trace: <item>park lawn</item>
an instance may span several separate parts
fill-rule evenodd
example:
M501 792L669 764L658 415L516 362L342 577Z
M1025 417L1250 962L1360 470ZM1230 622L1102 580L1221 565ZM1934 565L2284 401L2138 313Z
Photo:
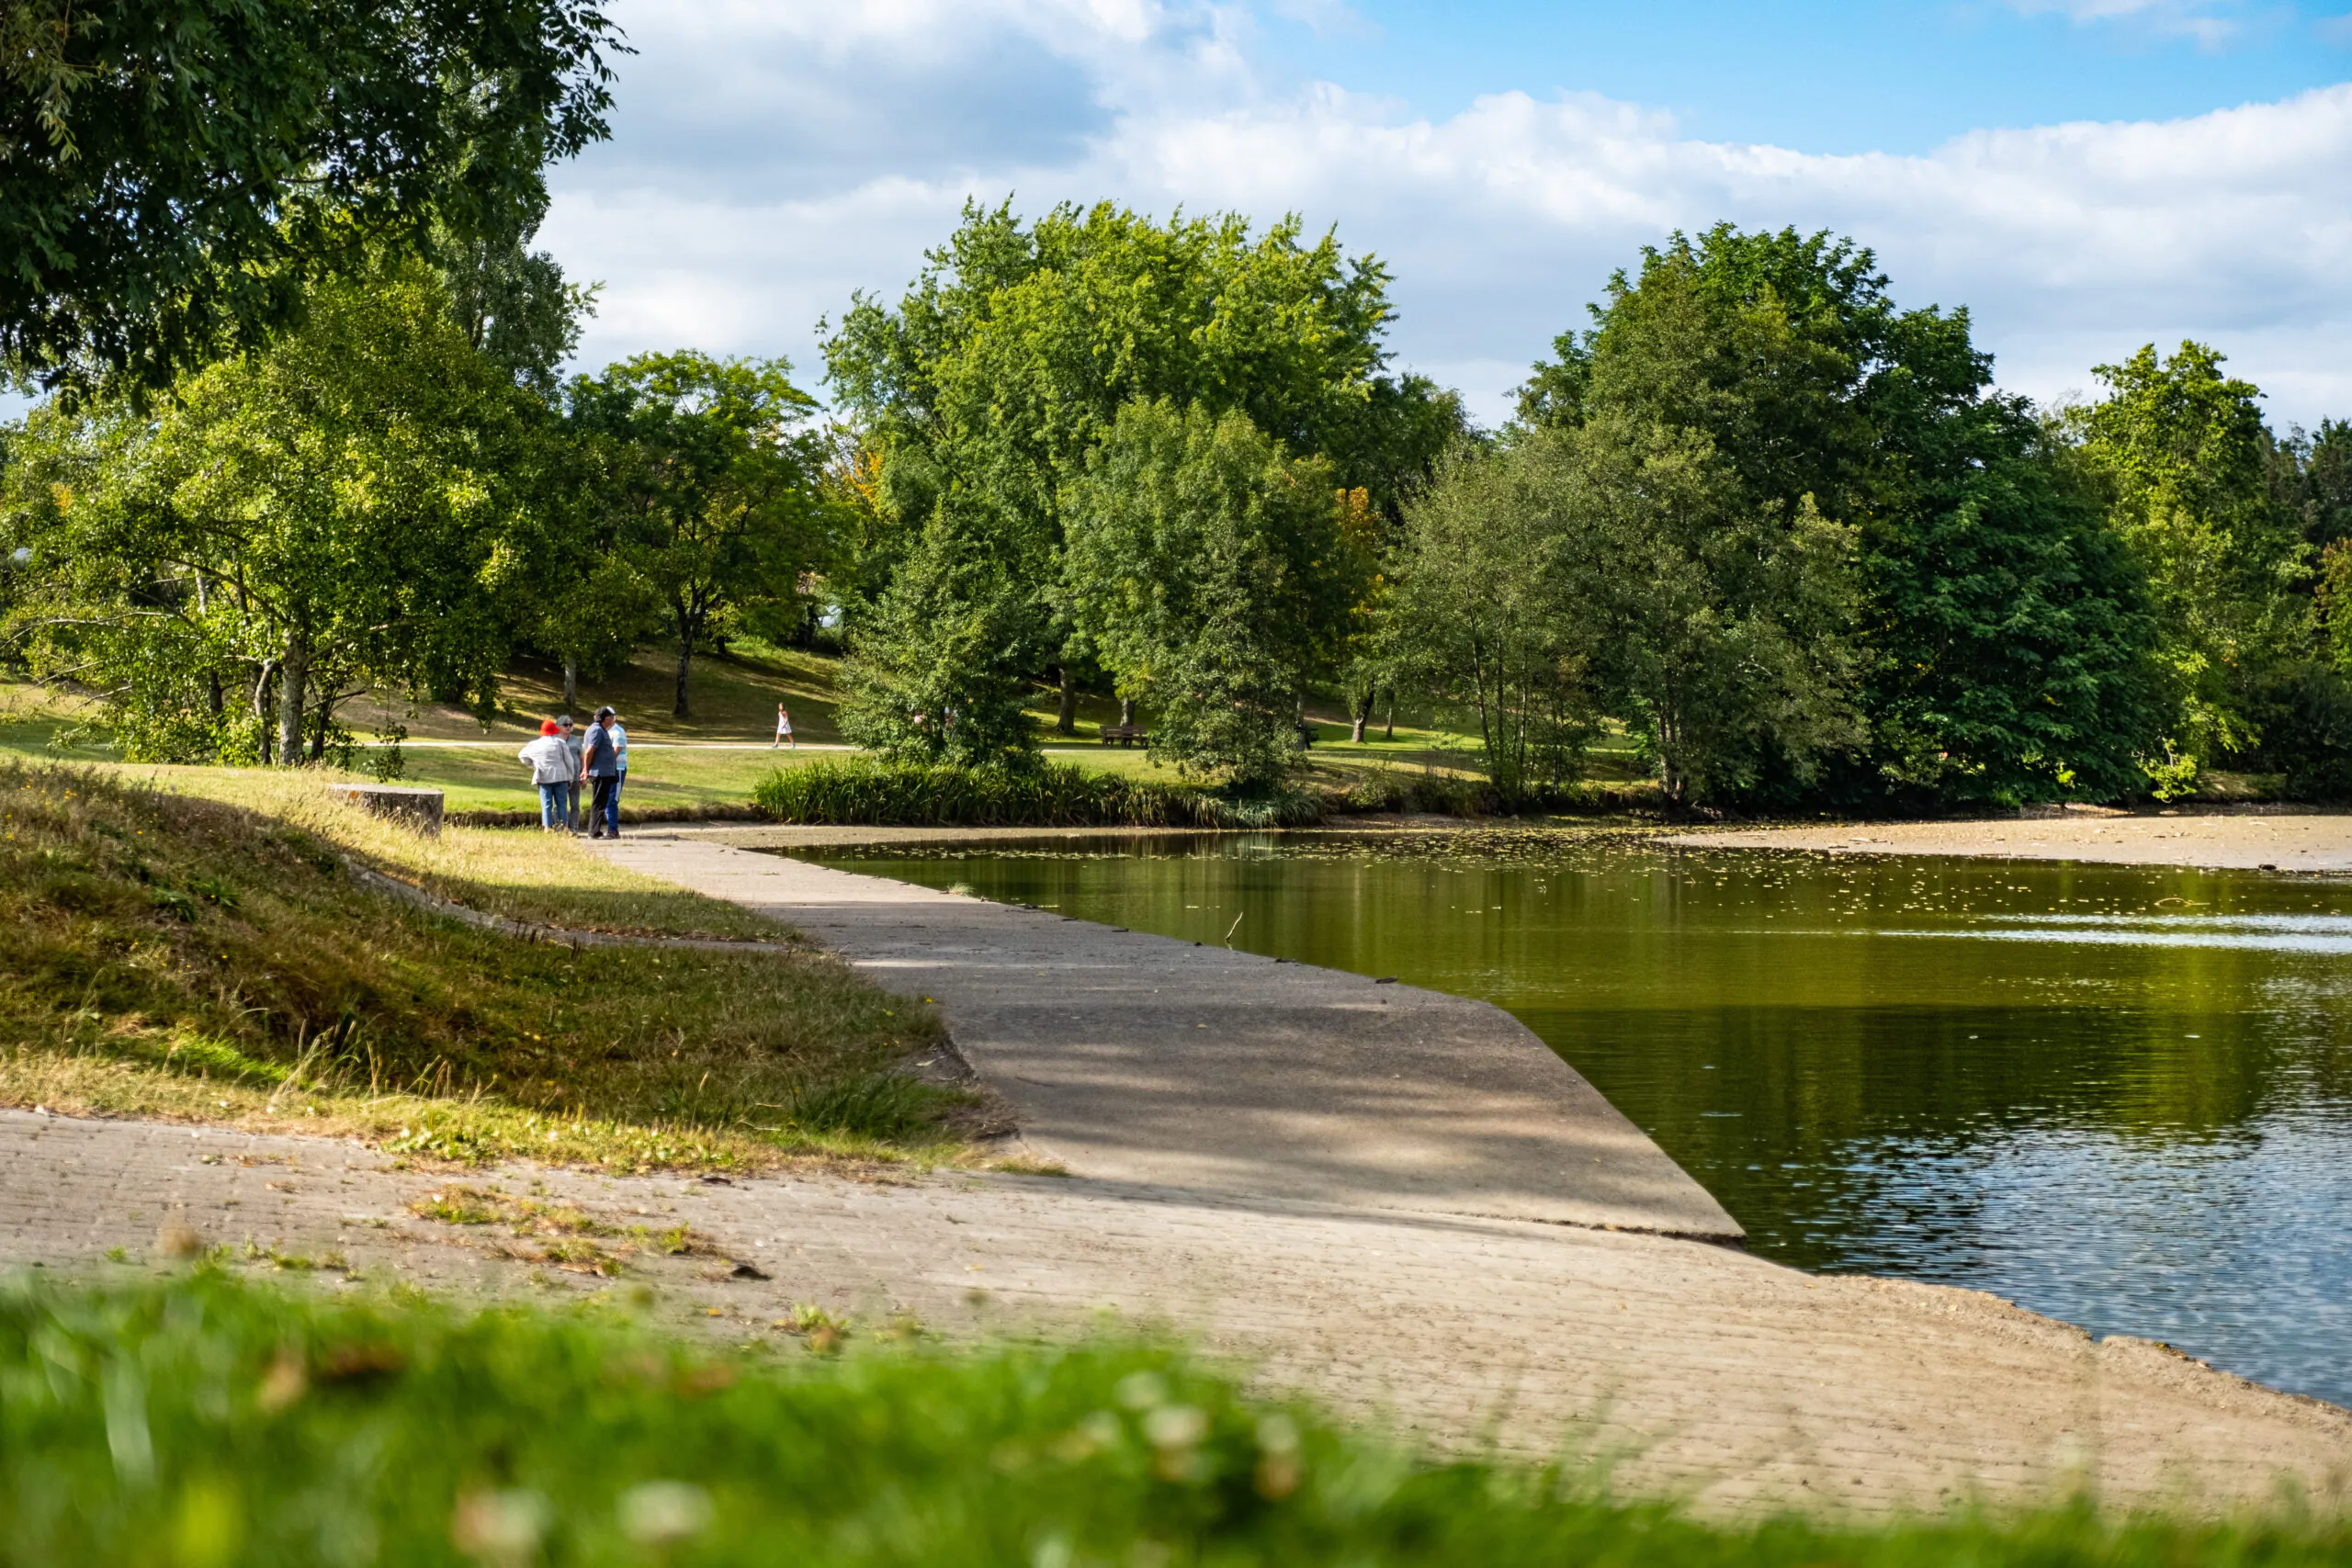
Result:
M901 1069L942 1037L932 1010L889 995L773 921L605 864L569 838L456 829L427 840L334 799L316 777L209 769L75 768L0 764L0 1103L349 1135L395 1150L469 1162L526 1156L618 1169L772 1167L797 1157L960 1159L963 1098L914 1082ZM770 946L740 953L660 946L582 947L503 936L357 884L354 863L483 912L577 929L760 939Z
M804 1307L740 1343L664 1335L614 1305L470 1311L414 1297L292 1289L230 1277L220 1262L159 1276L126 1256L106 1283L20 1280L0 1292L0 1563L9 1568L284 1568L324 1562L926 1568L2186 1568L2186 1564L2300 1568L2352 1563L2352 1534L2339 1516L2106 1518L2093 1508L1840 1525L1802 1517L1708 1521L1658 1504L1612 1500L1601 1465L1434 1458L1294 1402L1250 1398L1230 1373L1167 1343L1103 1336L1076 1345L1017 1342L948 1348L907 1322L871 1326Z

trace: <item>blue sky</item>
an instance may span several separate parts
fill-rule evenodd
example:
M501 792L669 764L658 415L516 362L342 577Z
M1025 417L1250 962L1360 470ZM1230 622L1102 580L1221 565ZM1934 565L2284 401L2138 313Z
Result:
M1396 269L1397 360L1462 388L1484 418L1498 418L1526 366L1645 243L1714 221L1835 229L1875 248L1905 303L1968 304L2005 384L2049 400L2096 391L2089 368L2148 342L2211 341L2267 389L2278 424L2352 412L2352 17L2328 6L2164 0L1924 0L1841 5L1425 5L1414 0L614 0L639 54L621 62L615 140L560 170L545 241L574 276L606 285L582 360L675 345L788 356L815 383L817 324L858 289L899 288L969 196L1036 209L1063 198L1303 217Z
M1764 141L1814 152L1923 152L1972 129L2028 127L2068 120L2173 118L2250 102L2278 100L2352 75L2352 20L2312 6L1951 4L1920 0L1864 4L1501 4L1447 6L1410 2L1298 8L1268 17L1267 54L1287 70L1393 96L1425 116L1450 116L1481 95L1513 86L1541 95L1580 90L1670 110L1687 133L1710 140Z

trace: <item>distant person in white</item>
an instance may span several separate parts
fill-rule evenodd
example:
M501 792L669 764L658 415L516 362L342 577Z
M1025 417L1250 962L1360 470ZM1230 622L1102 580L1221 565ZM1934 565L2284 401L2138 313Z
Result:
M574 776L571 754L555 720L542 722L539 736L519 750L517 759L532 765L534 783L540 794L543 830L570 827L566 804Z
M624 727L616 716L607 728L616 754L617 771L612 794L615 819L616 824L621 792L625 785L628 765L628 735Z
M775 735L771 749L788 744L792 749L797 749L797 741L794 737L790 716L784 704L778 704Z

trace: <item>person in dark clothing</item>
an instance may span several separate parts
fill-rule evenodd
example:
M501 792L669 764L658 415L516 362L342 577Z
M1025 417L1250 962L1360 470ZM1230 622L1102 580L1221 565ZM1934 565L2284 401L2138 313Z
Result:
M600 706L585 736L582 755L582 779L592 790L590 812L591 838L617 838L617 805L616 795L619 774L618 752L610 732L616 718L613 708Z

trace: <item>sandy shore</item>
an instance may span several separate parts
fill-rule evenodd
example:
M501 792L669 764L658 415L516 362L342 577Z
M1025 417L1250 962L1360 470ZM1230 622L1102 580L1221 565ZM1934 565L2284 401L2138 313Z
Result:
M1802 850L1835 853L1972 856L2312 873L2352 873L2352 814L2305 813L2137 815L2073 812L2052 818L1883 823L1702 831L1676 835L1666 841L1691 847Z
M2207 1510L2270 1505L2291 1484L2324 1511L2352 1506L2352 1413L2244 1383L2145 1341L2089 1337L1981 1293L1867 1278L1812 1277L1723 1247L1564 1225L1216 1196L1139 1184L1000 1175L947 1175L864 1182L829 1177L703 1181L514 1168L465 1178L514 1194L538 1190L617 1228L688 1224L709 1240L700 1257L633 1251L620 1281L565 1270L493 1226L447 1224L419 1214L420 1201L451 1180L345 1143L0 1111L0 1264L122 1277L156 1266L158 1230L182 1224L252 1260L230 1265L266 1277L273 1256L335 1261L363 1280L455 1293L576 1302L616 1285L646 1291L654 1320L681 1330L779 1340L772 1325L802 1302L852 1315L854 1338L908 1314L951 1341L1100 1332L1107 1321L1179 1328L1272 1391L1299 1391L1436 1448L1609 1460L1621 1494L1683 1497L1710 1514L1793 1506L1869 1516L1981 1500L1997 1506L2049 1502L2087 1487L2109 1505ZM344 1289L352 1273L303 1272L325 1290Z

